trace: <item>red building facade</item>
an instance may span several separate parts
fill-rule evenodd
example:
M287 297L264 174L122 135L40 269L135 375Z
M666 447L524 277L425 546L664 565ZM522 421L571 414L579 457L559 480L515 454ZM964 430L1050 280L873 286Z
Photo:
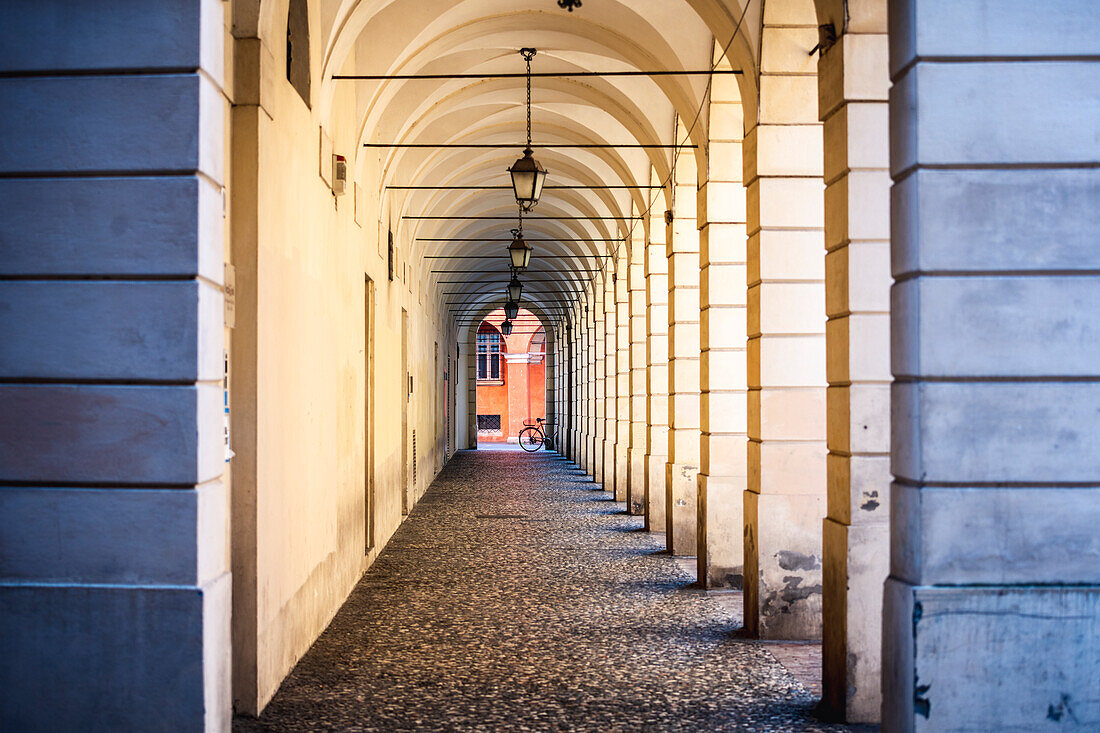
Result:
M513 324L512 335L504 336L500 329L505 319L502 310L493 311L480 325L477 340L477 384L476 393L478 442L516 442L519 431L524 427L524 421L545 416L545 333L538 319L528 311L521 309Z

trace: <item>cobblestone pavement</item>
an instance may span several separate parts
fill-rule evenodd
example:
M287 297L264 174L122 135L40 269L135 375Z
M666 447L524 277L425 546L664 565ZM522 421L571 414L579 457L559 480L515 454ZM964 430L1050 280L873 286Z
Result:
M809 716L815 697L762 645L736 638L742 615L735 594L709 594L690 588L691 578L674 559L661 553L664 540L641 530L641 518L630 516L575 467L555 454L463 451L448 464L325 631L286 680L260 719L236 718L235 731L398 730L552 731L725 730L771 731L838 730Z

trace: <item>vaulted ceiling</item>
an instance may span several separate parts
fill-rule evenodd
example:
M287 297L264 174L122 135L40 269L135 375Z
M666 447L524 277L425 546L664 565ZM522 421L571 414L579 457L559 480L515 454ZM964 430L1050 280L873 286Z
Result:
M508 188L400 190L392 187L508 186L507 168L521 153L526 123L524 78L498 78L351 80L339 76L521 73L525 67L519 48L536 48L533 72L645 71L654 72L708 70L724 55L719 67L742 70L737 83L746 116L754 112L764 2L770 15L814 18L814 0L587 0L574 12L566 12L553 0L322 0L320 10L323 44L319 112L324 120L341 85L356 85L360 144L500 144L496 148L363 147L354 160L358 181L378 181L379 205L400 241L415 243L414 258L447 254L490 258L434 260L433 270L483 270L456 274L464 301L484 307L499 301L504 274L484 271L505 269L504 251L518 211ZM708 76L702 75L535 77L532 91L534 155L549 171L548 188L524 224L524 234L536 249L525 300L531 305L565 305L581 285L575 272L594 268L633 231L639 241L648 225L638 214L668 209L668 182L677 155L671 146L687 142L679 155L694 154L701 171L706 169ZM262 3L257 20L260 32L275 37L287 0ZM558 147L554 145L602 145L607 147ZM688 135L677 135L677 118Z

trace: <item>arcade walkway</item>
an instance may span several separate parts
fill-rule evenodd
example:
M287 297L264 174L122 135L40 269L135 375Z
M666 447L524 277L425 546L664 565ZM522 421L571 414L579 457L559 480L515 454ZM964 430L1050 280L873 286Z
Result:
M237 718L235 730L742 730L763 731L834 730L809 716L816 697L776 659L786 654L796 672L799 650L738 639L740 593L708 594L689 588L690 577L679 562L660 552L664 540L641 530L641 518L627 515L585 476L556 454L462 451L449 463L317 642L291 674L259 720Z

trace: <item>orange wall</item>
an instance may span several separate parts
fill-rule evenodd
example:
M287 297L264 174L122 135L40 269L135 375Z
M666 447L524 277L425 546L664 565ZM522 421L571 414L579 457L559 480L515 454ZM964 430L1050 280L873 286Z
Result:
M541 325L536 317L522 309L514 322L513 335L503 338L502 351L502 376L505 384L497 385L479 383L476 390L477 414L501 414L502 436L479 435L478 440L484 442L501 442L516 439L524 421L545 416L545 364L508 363L503 354L527 354L536 329ZM503 311L497 310L484 319L498 329L504 320Z

